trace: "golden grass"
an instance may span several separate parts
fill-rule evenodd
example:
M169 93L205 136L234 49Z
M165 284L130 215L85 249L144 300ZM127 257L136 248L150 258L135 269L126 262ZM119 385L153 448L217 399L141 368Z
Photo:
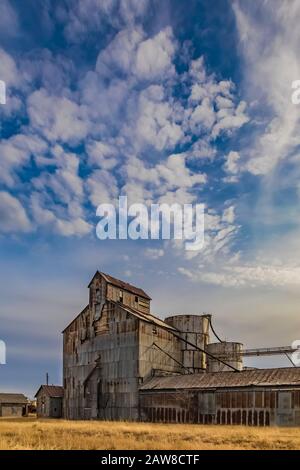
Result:
M300 449L300 428L253 428L238 426L218 426L157 424L118 422L47 420L40 420L33 418L25 418L21 419L0 419L0 450L8 449L23 450L34 449L41 450L45 449L54 450L63 449L67 450L76 449L98 450L102 449L111 450L137 449L148 450L179 450L230 449L260 449L287 449L291 450Z

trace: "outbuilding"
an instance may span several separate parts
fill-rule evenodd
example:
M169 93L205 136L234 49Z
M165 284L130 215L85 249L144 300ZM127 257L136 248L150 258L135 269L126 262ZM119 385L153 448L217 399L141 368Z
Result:
M22 394L10 393L0 393L0 417L18 417L27 416L28 412L28 401L26 397Z
M44 418L62 418L63 394L64 394L62 386L50 385L41 385L36 394L35 397L37 400L37 417Z

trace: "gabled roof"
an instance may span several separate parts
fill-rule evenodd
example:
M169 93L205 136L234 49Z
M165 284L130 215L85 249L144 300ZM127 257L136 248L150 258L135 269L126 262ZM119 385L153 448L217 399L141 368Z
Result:
M263 369L248 370L244 370L240 372L236 372L226 371L222 372L198 373L197 374L170 376L166 377L159 376L151 378L140 387L140 390L156 390L195 389L235 388L241 387L278 386L296 386L300 387L300 367L291 367L287 368Z
M64 395L64 390L62 386L50 385L41 385L35 395L35 397L37 397L41 390L50 397L53 398L62 398Z
M103 276L106 281L107 282L112 285L120 288L127 291L144 298L148 300L151 300L151 296L150 298L147 293L142 289L132 285L126 282L113 277L111 275L98 271L97 271L93 277L91 281L88 286L89 288L93 281L96 276L99 275Z
M0 393L0 403L3 404L27 404L28 402L27 398L22 394L10 393Z

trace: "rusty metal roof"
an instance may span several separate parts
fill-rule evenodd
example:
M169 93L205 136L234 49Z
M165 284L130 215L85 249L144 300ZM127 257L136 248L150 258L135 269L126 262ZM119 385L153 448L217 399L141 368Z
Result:
M108 274L98 271L97 271L91 281L88 287L90 287L91 282L92 282L96 275L102 275L108 283L118 287L127 291L135 294L146 299L151 300L151 296L150 298L147 293L142 289L132 285L124 281L118 279Z
M27 404L28 402L27 398L22 394L8 393L0 393L0 403L3 404Z
M200 389L231 388L257 386L300 386L300 367L291 367L289 368L264 369L246 370L239 372L214 372L175 376L153 377L141 386L140 390L145 391L149 390Z
M41 390L49 396L49 397L54 398L62 398L64 394L64 390L62 386L50 385L41 385L35 395L36 398L38 394L39 394Z
M140 319L141 320L166 329L174 331L178 331L178 330L161 319L149 313L143 313L137 310L123 304L116 303L112 301L111 302L116 304L123 309L134 316Z

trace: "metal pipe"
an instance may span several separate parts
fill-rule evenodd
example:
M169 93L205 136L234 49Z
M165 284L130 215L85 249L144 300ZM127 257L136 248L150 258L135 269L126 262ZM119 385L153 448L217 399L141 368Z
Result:
M243 351L242 350L242 355L245 356L259 356L276 355L287 354L295 352L297 349L287 346L285 347L275 347L267 348L247 349Z

